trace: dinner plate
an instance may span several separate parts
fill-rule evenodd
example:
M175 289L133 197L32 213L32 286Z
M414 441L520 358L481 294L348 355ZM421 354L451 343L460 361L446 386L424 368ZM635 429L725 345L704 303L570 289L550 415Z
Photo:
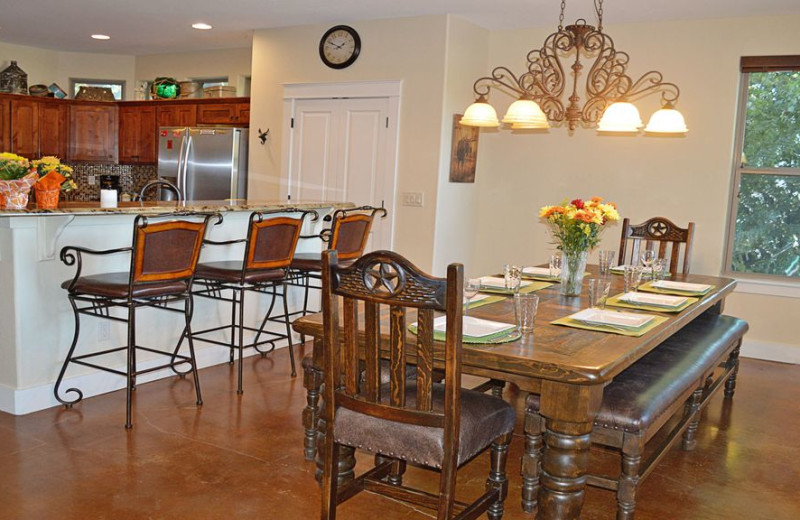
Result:
M665 307L670 308L676 308L686 303L688 297L651 294L636 292L628 292L617 298L625 303L640 304Z
M547 267L526 267L521 270L523 275L535 276L539 276L551 278L550 269ZM554 276L557 277L560 275L560 269L554 269Z
M661 289L683 291L683 292L700 293L706 292L711 289L712 285L662 280L661 280L650 283L651 287Z
M462 335L475 338L479 338L493 335L506 330L510 331L516 328L513 324L498 322L477 318L470 316L463 316ZM440 316L434 320L434 331L442 332L446 332L446 316ZM413 326L418 325L415 322Z
M505 278L497 277L485 276L480 278L481 287L491 289L499 289L506 290L505 282ZM529 285L533 282L527 281L522 281L519 287L524 287Z
M616 327L634 330L639 329L649 323L653 318L653 316L647 315L590 308L581 311L570 316L570 318L587 324Z

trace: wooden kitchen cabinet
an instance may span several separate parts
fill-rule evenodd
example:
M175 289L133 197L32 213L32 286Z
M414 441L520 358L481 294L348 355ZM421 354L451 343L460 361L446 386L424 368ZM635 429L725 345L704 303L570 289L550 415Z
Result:
M179 104L170 104L156 107L157 127L174 126L195 126L197 123L196 112L197 106L193 103L183 103Z
M146 106L120 106L119 111L119 152L118 159L120 164L154 164L156 160L156 107L150 105Z
M59 101L40 102L38 123L39 129L39 149L38 156L55 156L63 160L67 158L69 141L69 106Z
M228 103L200 104L197 108L197 124L219 124L248 126L250 117L250 103L239 102L241 103Z
M39 102L35 100L22 98L11 100L11 152L30 159L39 158Z
M68 159L77 162L117 163L118 153L117 145L118 127L117 105L100 103L82 103L70 105L70 130Z
M5 151L10 151L11 136L10 123L11 116L10 115L10 100L6 99L0 99L0 152Z

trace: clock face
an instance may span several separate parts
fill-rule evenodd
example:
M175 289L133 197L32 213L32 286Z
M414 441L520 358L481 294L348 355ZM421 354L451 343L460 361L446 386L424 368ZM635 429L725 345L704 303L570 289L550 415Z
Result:
M319 48L320 57L327 66L338 69L344 68L352 64L357 58L360 52L361 46L360 38L358 34L353 28L344 25L340 25L331 28L324 34L320 41Z

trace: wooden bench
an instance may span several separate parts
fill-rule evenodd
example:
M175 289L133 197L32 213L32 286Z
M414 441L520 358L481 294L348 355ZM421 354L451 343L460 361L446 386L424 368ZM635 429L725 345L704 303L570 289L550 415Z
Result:
M724 386L726 399L733 396L738 366L738 356L742 338L748 328L747 322L729 316L708 314L699 317L620 374L604 390L602 402L594 424L591 438L593 443L620 449L622 457L620 474L617 478L587 474L587 484L617 492L617 520L631 520L634 516L636 488L683 434L683 449L690 450L696 446L695 435L702 410L717 391ZM536 510L545 421L539 413L539 395L532 394L527 397L525 427L527 448L522 460L522 507L529 512ZM684 414L643 462L645 444L683 407Z

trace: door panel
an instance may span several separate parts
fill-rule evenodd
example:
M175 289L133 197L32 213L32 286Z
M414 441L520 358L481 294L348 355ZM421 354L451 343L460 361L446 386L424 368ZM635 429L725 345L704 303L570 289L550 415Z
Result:
M292 155L294 185L290 191L293 200L312 200L339 201L343 200L335 174L331 176L331 171L336 169L335 156L337 151L336 137L333 131L336 125L337 114L325 103L320 103L321 100L307 100L296 112L295 118L296 130Z

